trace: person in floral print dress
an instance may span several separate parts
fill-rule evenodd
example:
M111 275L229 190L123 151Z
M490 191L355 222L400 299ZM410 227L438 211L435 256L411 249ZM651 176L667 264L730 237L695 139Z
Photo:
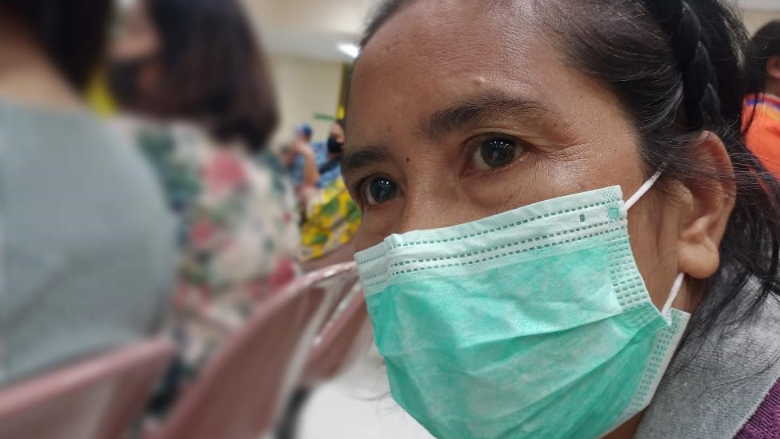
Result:
M222 345L225 338L243 325L263 294L269 294L301 273L295 261L300 243L295 195L281 165L264 149L277 123L277 111L267 69L255 36L237 0L142 0L126 12L114 44L108 74L112 92L125 112L157 122L153 123L139 118L119 123L132 135L153 166L168 197L169 206L179 219L178 244L180 249L179 280L169 327L179 347L178 357L152 402L152 414L164 416L180 393L182 385L195 378Z
M219 346L223 337L246 321L261 291L277 288L297 274L297 268L293 261L297 253L299 241L294 193L285 176L276 173L270 154L257 163L240 145L223 145L218 147L207 137L190 127L154 128L148 125L139 130L137 141L154 166L169 197L170 206L181 220L178 239L181 250L180 269L180 286L175 297L174 329L182 347L182 356L189 375L194 375Z

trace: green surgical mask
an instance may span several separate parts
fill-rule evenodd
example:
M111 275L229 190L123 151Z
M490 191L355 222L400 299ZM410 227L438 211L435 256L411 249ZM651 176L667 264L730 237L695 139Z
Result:
M378 245L356 255L378 347L386 363L393 398L438 439L553 438L592 439L602 437L642 411L649 404L683 334L690 316L670 307L682 285L683 276L679 275L665 306L660 312L653 304L633 257L627 229L627 210L654 184L659 172L630 200L624 203L619 186L549 200L467 224L390 236Z

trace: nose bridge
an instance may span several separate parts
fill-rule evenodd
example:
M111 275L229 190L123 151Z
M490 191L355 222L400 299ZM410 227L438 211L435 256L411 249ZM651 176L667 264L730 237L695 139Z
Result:
M403 233L416 230L424 230L445 227L458 224L462 221L458 212L467 207L459 205L463 201L458 191L457 186L447 178L432 172L427 172L408 184L406 198L400 222L396 233Z

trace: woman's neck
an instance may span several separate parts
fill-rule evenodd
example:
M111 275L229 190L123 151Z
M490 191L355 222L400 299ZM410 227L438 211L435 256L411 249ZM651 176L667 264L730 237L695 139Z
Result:
M633 438L637 431L641 423L643 415L643 412L642 412L622 425L614 431L607 435L604 439L629 439Z
M765 85L765 93L773 96L780 99L780 80L770 79Z
M41 46L36 42L35 38L27 28L21 24L20 20L0 9L0 99L7 99L39 107L54 109L75 109L80 108L80 101L77 95L67 83L58 70L52 65Z

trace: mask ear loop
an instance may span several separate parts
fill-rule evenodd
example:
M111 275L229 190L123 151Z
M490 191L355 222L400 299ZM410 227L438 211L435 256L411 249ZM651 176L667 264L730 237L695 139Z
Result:
M630 210L655 184L661 176L666 168L666 164L663 164L633 195L625 203L626 210ZM679 273L676 279L669 296L661 311L665 315L672 307L674 301L675 301L681 290L685 275L684 273Z
M654 173L652 177L648 180L639 188L635 194L628 199L625 203L626 210L630 210L655 184L663 173L665 169L666 165L664 164Z
M668 298L665 304L662 309L662 314L666 314L672 307L673 303L678 296L683 284L683 281L685 277L685 273L679 273L673 285L672 289Z

